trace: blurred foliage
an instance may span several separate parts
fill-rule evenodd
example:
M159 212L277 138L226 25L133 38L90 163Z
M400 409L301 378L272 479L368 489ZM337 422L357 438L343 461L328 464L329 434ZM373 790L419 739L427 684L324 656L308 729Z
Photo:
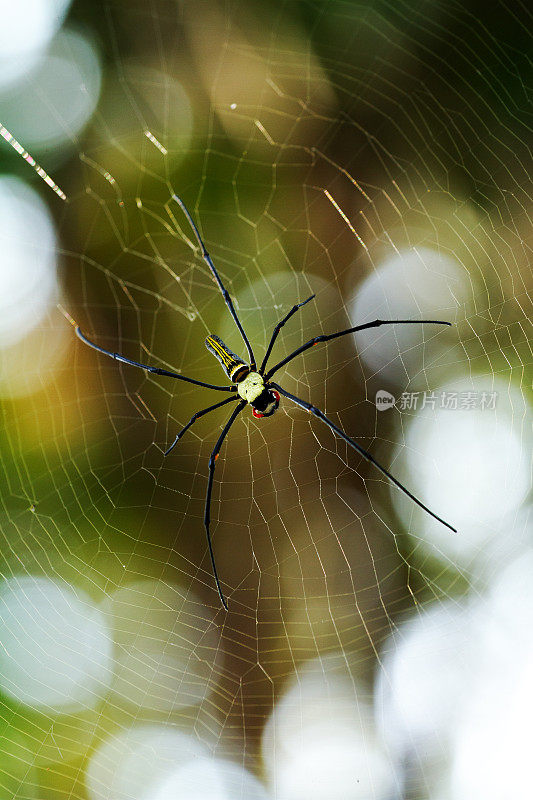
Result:
M56 153L45 148L34 153L70 198L64 205L9 147L0 147L0 171L32 183L49 205L59 230L59 268L69 313L103 346L207 380L221 382L220 370L203 347L204 335L221 329L226 311L205 267L186 241L191 232L169 198L176 191L186 200L233 295L243 297L242 318L264 345L268 332L255 285L284 270L298 276L298 291L328 282L316 310L303 312L285 342L346 325L348 304L359 284L393 246L429 245L456 256L472 284L473 306L457 310L458 345L437 373L440 379L461 367L478 375L499 375L528 391L527 289L530 282L531 218L531 108L530 17L526 7L470 2L217 2L213 0L114 0L105 3L75 0L65 24L88 34L97 46L104 72L99 107L85 129ZM202 520L208 456L222 420L207 418L167 461L161 453L194 411L208 404L201 390L174 386L96 355L72 338L67 354L32 396L3 400L0 466L3 472L2 574L50 572L85 589L98 603L115 588L142 577L173 582L202 596L224 634L225 667L211 677L216 699L204 708L171 718L177 724L187 719L218 754L234 757L242 747L248 767L254 764L263 724L294 665L340 648L361 678L371 683L377 650L403 612L425 601L466 592L469 580L459 569L423 555L388 505L388 489L361 460L289 409L268 431L249 420L240 423L219 462L213 502L218 566L229 591L230 615L220 612L206 552ZM133 721L127 709L103 701L97 717L62 718L61 749L80 736L84 744L64 769L48 743L51 720L4 700L4 720L6 791L28 784L27 798L86 797L80 770L103 735ZM342 340L332 354L309 355L299 373L289 373L287 388L309 393L367 448L380 439L382 461L402 435L393 418L380 417L368 399L385 380L364 370L351 342ZM267 309L269 326L298 298L288 291L274 295L276 311ZM366 253L323 193L329 190L370 249ZM39 751L29 778L12 767ZM46 324L55 329L69 325L54 307ZM165 158L144 135L147 129L169 150Z

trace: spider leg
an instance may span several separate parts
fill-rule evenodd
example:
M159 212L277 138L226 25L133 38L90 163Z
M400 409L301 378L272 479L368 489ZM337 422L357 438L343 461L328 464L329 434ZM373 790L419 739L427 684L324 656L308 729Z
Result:
M240 322L229 294L224 286L201 237L198 229L190 213L179 196L173 194L173 199L178 203L188 220L190 225L194 232L202 253L202 257L209 267L222 294L231 315L242 337L248 351L250 362L250 368L253 372L256 368L255 357L250 343Z
M289 362L298 355L318 343L327 341L352 333L371 328L378 327L382 325L407 324L433 324L451 326L451 322L432 320L377 320L353 327L328 335L320 335L311 339L270 369L265 376L266 381L283 366Z
M240 398L237 396L233 396L199 411L194 414L186 425L180 430L171 446L163 453L166 457L173 449L181 438L197 419L214 410L228 403L233 402Z
M259 370L259 374L263 374L264 369L266 365L274 344L281 329L292 316L304 305L314 299L315 295L309 296L309 298L302 302L293 306L286 316L278 323L274 329L271 339Z
M187 377L177 373L160 368L150 366L134 361L123 356L121 354L106 350L88 339L82 332L79 326L76 325L75 332L80 340L92 348L120 362L141 368L149 372L160 375L172 377L177 379L203 387L222 391L231 392L236 391L236 387L232 386L224 386L214 385Z
M205 505L204 522L214 578L223 607L227 611L228 607L222 591L216 567L210 532L210 512L211 498L215 467L215 465L221 446L233 423L246 404L246 401L242 400L231 415L216 443L209 460L209 477Z
M271 386L297 405L303 408L320 419L336 433L349 445L380 471L397 487L420 507L435 519L453 531L458 532L455 528L433 512L419 500L390 473L375 460L372 455L365 450L352 439L349 437L337 426L319 409L299 398L291 394L275 383L271 383Z

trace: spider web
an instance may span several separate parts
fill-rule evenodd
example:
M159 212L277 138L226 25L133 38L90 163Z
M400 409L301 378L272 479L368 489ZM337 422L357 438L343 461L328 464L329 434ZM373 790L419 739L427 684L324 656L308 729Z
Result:
M63 293L61 304L95 343L131 358L216 384L224 383L220 367L205 348L204 337L213 332L244 358L243 344L173 195L182 197L195 219L260 362L275 325L296 302L317 295L284 326L271 357L272 365L313 336L381 318L443 319L454 327L386 327L318 346L276 374L283 388L316 405L437 513L460 529L456 535L434 523L319 421L284 400L275 418L255 421L247 408L235 423L217 461L211 515L217 566L230 611L223 612L212 576L203 523L209 456L229 412L224 408L198 420L166 459L162 454L194 413L224 396L116 363L81 344L55 305L41 329L69 340L55 369L47 368L45 344L31 352L40 390L4 403L3 644L0 786L6 798L322 798L447 798L507 796L488 792L476 766L482 694L458 717L438 702L460 705L481 674L479 663L492 654L505 675L527 660L527 647L517 655L515 639L491 640L513 620L517 640L530 633L531 609L520 624L504 604L520 584L520 564L529 554L526 517L529 388L528 287L531 242L529 14L500 4L478 16L475 4L343 3L259 4L173 3L102 4L100 16L78 2L69 21L98 32L105 78L97 110L57 178L69 200L56 214ZM395 407L382 411L375 400L380 391L395 398ZM492 608L500 609L500 628L487 629ZM492 746L482 740L479 749L489 759ZM30 672L41 658L43 674Z

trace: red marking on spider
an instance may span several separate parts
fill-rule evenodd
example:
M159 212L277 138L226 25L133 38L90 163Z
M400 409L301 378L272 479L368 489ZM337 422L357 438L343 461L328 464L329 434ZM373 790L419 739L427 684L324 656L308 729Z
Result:
M252 413L255 418L263 418L265 415L254 408L252 406ZM280 395L277 391L273 390L271 390L276 399L276 401L279 405L280 399Z

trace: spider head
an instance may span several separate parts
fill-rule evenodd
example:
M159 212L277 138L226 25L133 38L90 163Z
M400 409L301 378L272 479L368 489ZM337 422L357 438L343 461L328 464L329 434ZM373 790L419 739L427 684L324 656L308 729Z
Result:
M271 416L278 409L280 401L280 396L278 392L271 388L265 387L261 393L252 404L252 413L254 417L259 418Z

